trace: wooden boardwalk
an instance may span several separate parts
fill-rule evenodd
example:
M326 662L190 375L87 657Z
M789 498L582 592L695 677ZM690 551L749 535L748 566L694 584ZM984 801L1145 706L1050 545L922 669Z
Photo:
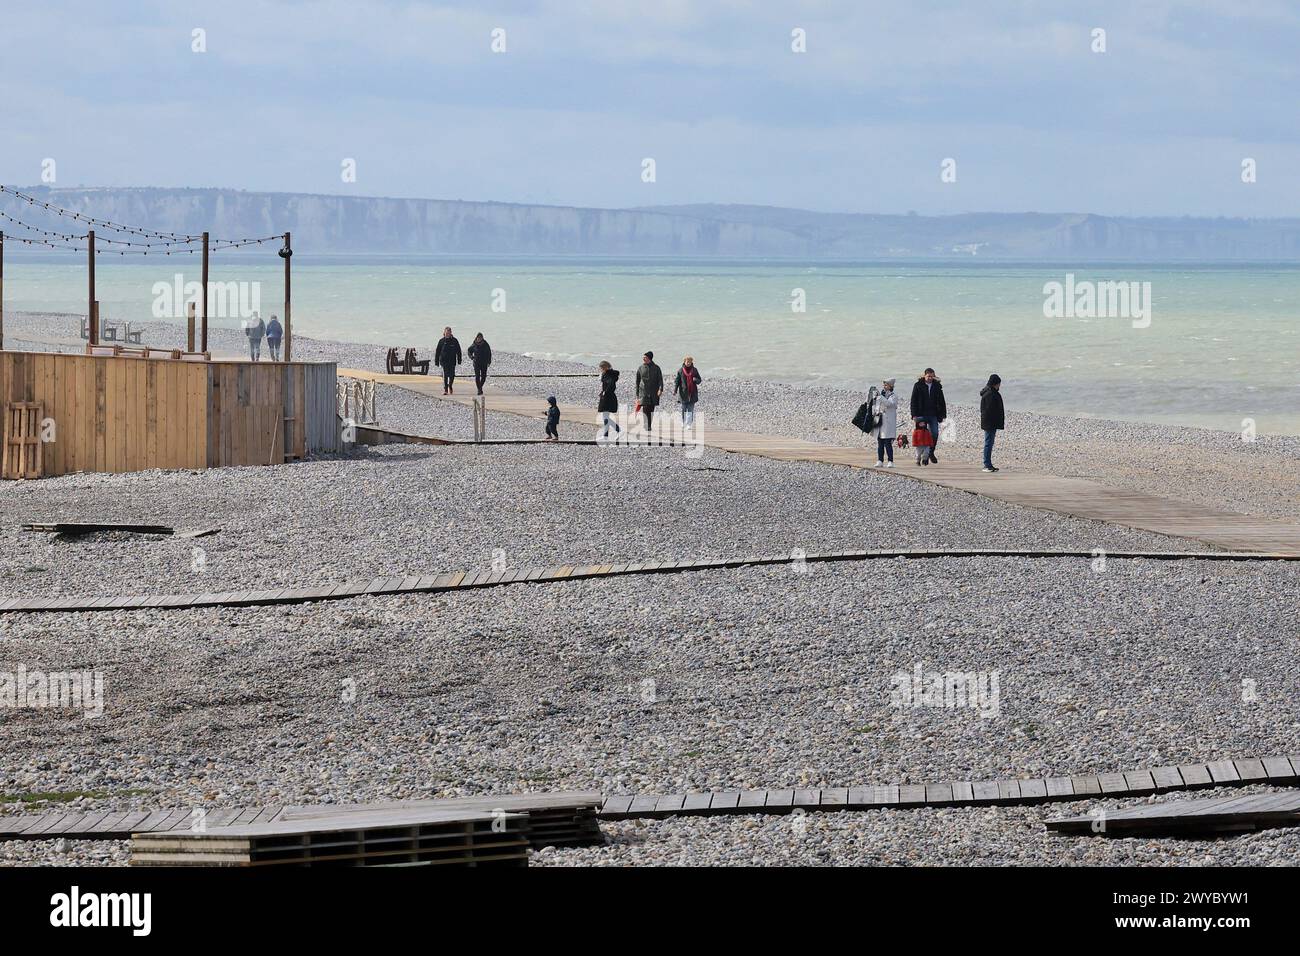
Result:
M523 583L545 583L631 575L725 569L770 565L809 564L901 558L919 560L968 557L1071 559L1094 560L1093 551L978 549L948 549L940 550L858 550L803 554L784 553L733 558L714 558L617 564L540 566L510 570L477 569L430 575L402 575L356 580L311 587L163 595L125 594L78 597L69 595L29 598L0 598L0 613L33 612L76 612L114 610L260 606L415 593L439 593ZM1108 560L1297 561L1300 555L1239 552L1107 552Z
M1102 815L1051 819L1045 823L1049 831L1068 834L1120 837L1174 835L1216 835L1275 827L1300 825L1300 795L1293 792L1230 796L1213 799L1171 801L1129 809L1109 810Z
M1226 550L1300 554L1300 523L1249 516L1108 486L1089 480L1014 472L984 474L977 463L955 461L949 451L941 464L922 469L901 467L879 473L972 493L1010 503L1197 541ZM871 465L867 448L826 445L798 439L711 428L704 422L699 433L702 445L722 451L759 456L782 461L805 461L865 468ZM430 397L472 406L472 383L464 395L442 396L440 378L413 382L411 377L340 368L338 375L393 384ZM545 419L545 399L504 392L487 386L488 409L534 419ZM585 409L561 413L561 422L575 428L596 430L596 412Z
M528 813L544 825L540 832L581 841L593 835L583 820L593 810L600 819L664 818L682 815L777 814L804 812L975 806L1032 805L1052 802L1137 797L1158 793L1258 784L1300 786L1300 754L1287 757L1247 758L1101 774L1001 780L916 783L830 788L799 788L611 796L604 799L589 793L536 794L390 802L370 805L332 805L209 810L202 818L206 828L243 827L276 822L303 823L333 816L444 808L468 811L494 809ZM183 833L193 828L197 816L192 808L155 811L56 811L24 816L0 816L0 840L67 839L124 839L139 833Z

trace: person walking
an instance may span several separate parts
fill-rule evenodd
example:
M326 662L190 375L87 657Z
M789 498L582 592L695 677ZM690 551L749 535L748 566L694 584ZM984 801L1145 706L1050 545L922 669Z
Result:
M266 340L273 362L280 362L280 349L283 337L283 328L276 315L273 314L269 323L266 327Z
M910 414L915 421L925 421L931 437L937 446L941 423L946 419L946 403L941 382L937 377L933 368L926 368L923 374L913 386L910 403ZM929 462L939 463L932 446Z
M488 370L492 359L491 349L482 332L476 334L475 338L468 348L467 352L474 369L477 394L482 396Z
M454 394L454 384L456 372L456 366L462 363L463 359L461 347L458 341L452 333L451 327L445 327L443 336L438 342L435 352L434 361L443 371L444 387L444 395Z
M698 386L701 382L702 378L698 370L694 365L692 356L685 356L682 366L678 371L675 378L675 393L681 406L681 411L683 428L693 428L695 419L695 406L698 400Z
M875 432L877 443L877 462L874 467L894 468L894 459L893 446L898 434L897 419L898 398L895 389L896 379L890 378L883 381L881 390L874 403L873 414L879 417L879 424ZM884 463L887 454L889 463Z
M550 396L547 400L548 404L545 432L547 441L559 441L558 429L561 413L558 407L556 396Z
M615 417L619 408L616 389L620 374L619 370L613 369L609 361L602 361L598 364L601 371L601 389L597 409L602 421L602 431L598 437L603 440L608 438L611 424L616 435L622 431Z
M250 320L245 320L245 333L248 338L250 351L250 359L254 362L260 361L260 353L262 341L268 330L265 321L261 319L260 314L255 312L254 317L256 321Z
M980 416L981 428L984 432L983 461L983 471L991 473L1000 471L992 464L992 452L997 431L1005 428L1005 414L1003 400L1000 392L1001 378L995 373L990 375L987 383L980 393Z
M661 399L663 388L663 377L661 369L653 360L653 351L647 351L643 356L643 363L638 369L636 379L636 393L639 409L643 415L647 432L652 429L652 420L654 411Z

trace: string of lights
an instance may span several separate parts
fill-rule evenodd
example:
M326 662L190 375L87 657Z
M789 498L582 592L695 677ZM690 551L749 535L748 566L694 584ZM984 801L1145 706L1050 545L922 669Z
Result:
M86 235L65 234L50 230L44 230L23 221L0 210L0 217L11 223L46 237L52 237L69 241L86 239Z
M203 251L198 247L193 247L191 240L141 243L96 236L96 255L149 255L152 249L154 255L191 254ZM44 230L0 210L0 216L7 221L39 235L41 240L34 237L8 236L15 241L61 249L85 250L90 236ZM209 252L246 247L281 240L281 236L255 237L238 240L209 240ZM130 247L126 250L98 248L100 241ZM177 245L188 246L190 248L172 248Z
M119 223L109 220L93 217L52 204L8 186L0 185L0 193L7 193L33 206L38 207L59 216L90 224L97 227L130 234L142 237L178 241L192 241L203 237L147 229Z

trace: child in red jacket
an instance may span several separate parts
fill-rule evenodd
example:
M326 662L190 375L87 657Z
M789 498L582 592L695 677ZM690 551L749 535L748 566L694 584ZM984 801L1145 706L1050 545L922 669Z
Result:
M916 464L928 466L934 444L934 437L929 430L926 422L917 419L912 437L912 443L916 450L917 459Z

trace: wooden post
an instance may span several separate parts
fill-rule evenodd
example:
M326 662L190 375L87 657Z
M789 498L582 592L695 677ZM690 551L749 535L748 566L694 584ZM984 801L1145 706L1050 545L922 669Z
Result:
M291 361L292 330L291 325L291 283L290 262L292 254L291 241L291 234L287 231L284 235L284 247L279 253L284 260L284 343L283 360L286 364Z
M195 336L196 328L195 303L189 302L187 309L187 330L186 351L191 353L195 352Z
M98 319L96 305L95 272L95 234L93 229L88 231L88 313L87 318L89 329L89 341L91 345L99 345L98 334Z
M209 260L209 233L205 231L202 235L202 275L201 279L202 289L201 316L201 352L208 352L208 308Z

